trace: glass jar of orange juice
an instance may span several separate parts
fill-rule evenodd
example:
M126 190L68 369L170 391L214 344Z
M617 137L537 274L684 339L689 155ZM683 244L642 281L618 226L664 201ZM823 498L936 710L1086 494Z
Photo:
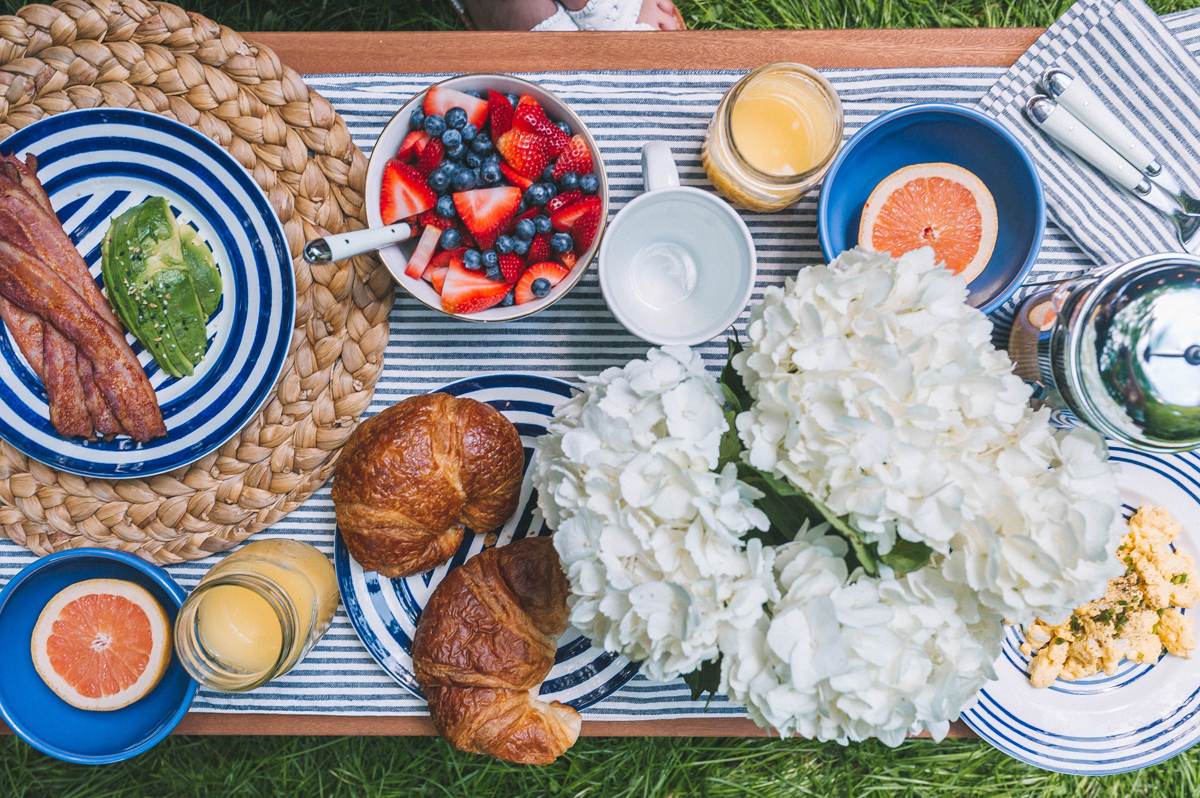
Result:
M795 63L773 63L747 74L726 93L709 125L701 157L709 179L720 194L736 206L759 212L776 212L793 203L820 181L842 142L843 116L840 100L833 86L814 69Z
M179 610L175 625L176 651L189 675L205 686L228 693L248 691L288 672L302 659L328 629L339 603L335 571L329 560L311 545L285 538L251 542L210 569Z

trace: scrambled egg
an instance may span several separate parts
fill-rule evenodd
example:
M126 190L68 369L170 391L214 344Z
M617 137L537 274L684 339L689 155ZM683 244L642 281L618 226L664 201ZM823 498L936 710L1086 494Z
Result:
M1200 584L1189 557L1172 551L1170 545L1181 529L1164 508L1144 506L1129 520L1129 533L1123 538L1115 556L1127 566L1124 576L1110 580L1105 597L1076 609L1067 622L1053 627L1039 619L1028 629L1022 652L1033 657L1029 676L1034 687L1047 687L1057 678L1072 681L1103 672L1114 675L1122 658L1137 662L1156 662L1164 650L1185 658L1196 645L1190 620L1177 608L1192 608L1200 597Z

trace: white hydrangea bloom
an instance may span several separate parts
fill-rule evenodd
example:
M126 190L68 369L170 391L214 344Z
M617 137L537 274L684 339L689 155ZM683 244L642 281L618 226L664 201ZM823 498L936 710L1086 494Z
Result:
M1013 373L1010 359L991 345L991 321L966 303L966 281L935 264L931 248L897 258L860 249L848 250L830 265L805 268L783 289L771 289L750 314L747 349L734 360L754 401L750 410L738 416L737 425L751 465L787 479L846 517L886 554L898 538L929 544L944 578L978 592L979 603L1012 622L1064 618L1071 609L1099 595L1120 565L1110 558L1122 531L1114 479L1103 440L1083 430L1053 435L1046 412L1035 413L1028 408L1029 388Z
M991 666L999 651L1001 623L995 615L972 615L969 591L953 585L929 568L896 579L887 568L880 579L866 578L860 570L848 575L845 564L846 544L839 538L825 535L825 524L811 530L803 529L794 541L778 548L774 567L781 598L771 606L771 614L748 629L726 631L720 647L724 653L723 686L734 700L743 702L756 722L773 727L783 736L795 734L846 743L875 736L892 747L900 744L908 733L927 731L940 740L986 681L995 677Z
M763 615L766 602L774 596L773 553L757 540L742 540L750 528L766 529L769 521L752 503L762 495L738 480L734 464L717 473L720 438L727 428L720 389L697 354L684 346L651 350L646 358L586 379L585 390L557 408L546 435L538 440L533 477L539 500L572 587L571 622L597 644L640 661L649 677L665 681L692 671L718 654L717 642L723 629L749 628Z

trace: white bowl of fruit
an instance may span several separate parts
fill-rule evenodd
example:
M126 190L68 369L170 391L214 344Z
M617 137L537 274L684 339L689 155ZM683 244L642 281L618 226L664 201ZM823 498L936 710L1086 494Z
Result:
M556 302L578 282L597 252L608 212L608 190L603 161L593 138L577 115L552 93L528 81L501 74L471 74L442 81L410 99L385 126L371 155L366 178L367 219L371 228L406 222L417 232L412 239L380 249L381 258L399 284L425 305L467 321L505 321L528 316Z

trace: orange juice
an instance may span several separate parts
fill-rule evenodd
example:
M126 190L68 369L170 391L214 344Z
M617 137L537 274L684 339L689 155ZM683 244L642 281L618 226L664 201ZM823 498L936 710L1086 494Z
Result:
M811 170L827 155L832 145L835 128L833 111L824 91L804 76L792 74L765 74L744 88L732 107L731 126L734 143L749 164L767 174L784 177L802 174Z

